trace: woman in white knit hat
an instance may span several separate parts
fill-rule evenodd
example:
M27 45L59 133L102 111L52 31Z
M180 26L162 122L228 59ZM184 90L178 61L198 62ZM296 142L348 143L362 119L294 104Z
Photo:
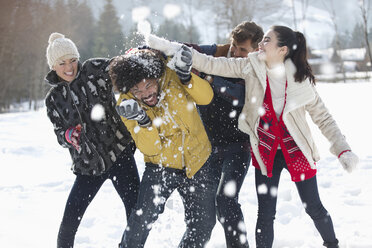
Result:
M89 59L82 64L78 61L80 56L75 43L60 33L52 33L49 38L49 44L46 51L47 62L51 70L46 76L46 80L52 87L46 97L47 114L54 127L58 142L63 148L68 148L72 159L72 171L77 175L68 198L59 231L57 243L57 248L66 248L73 247L76 232L86 209L106 179L111 180L125 207L128 218L136 202L139 183L139 177L135 161L133 156L134 144L131 137L115 109L116 102L107 68L110 60L102 58Z

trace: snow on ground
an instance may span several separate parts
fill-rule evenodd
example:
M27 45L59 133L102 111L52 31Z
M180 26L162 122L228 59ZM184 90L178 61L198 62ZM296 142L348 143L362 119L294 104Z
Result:
M0 114L0 222L0 247L13 248L25 247L30 248L48 248L56 246L56 236L68 194L74 180L74 176L69 169L71 161L67 150L60 147L53 132L51 124L47 118L45 109L35 112ZM372 83L355 83L341 84L317 84L318 91L339 125L353 149L360 157L361 161L358 170L351 174L346 173L336 159L328 150L329 144L315 127L313 132L322 157L318 165L318 182L321 199L333 218L336 233L342 248L372 248L372 151L370 143L372 136L371 130L372 112L369 108L372 104ZM86 212L76 237L75 248L117 247L126 223L124 208L112 186L107 180ZM301 248L321 248L322 240L303 208L294 185L290 180L288 173L284 171L279 185L274 247ZM150 248L169 248L176 247L184 231L183 207L179 196L175 192L167 202L165 212L154 225L145 247ZM257 204L254 186L254 172L250 167L240 195L240 200L245 217L250 245L255 248L254 229L256 220ZM207 248L225 248L222 226L217 223ZM144 169L143 156L136 151L136 157L141 175Z

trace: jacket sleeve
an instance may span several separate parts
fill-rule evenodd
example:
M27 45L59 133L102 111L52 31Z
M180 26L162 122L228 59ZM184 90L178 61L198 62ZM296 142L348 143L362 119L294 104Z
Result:
M217 76L215 76L213 80L212 87L214 91L215 94L220 96L225 100L230 103L233 103L236 99L238 102L237 106L239 107L243 107L245 100L245 81L243 80L239 81L235 83L229 81L224 78Z
M336 122L331 115L320 97L316 91L315 94L315 99L309 104L305 106L310 115L313 121L319 128L324 136L328 139L331 144L330 150L333 155L337 156L343 151L347 150L351 150L350 146L346 141L345 136L341 132Z
M186 90L193 99L197 105L207 105L212 101L214 94L209 82L192 73L191 72L192 77L189 84L184 86Z
M245 95L245 89L244 80L237 82L232 82L222 77L214 76L212 87L214 91L214 94L221 96L223 99L232 104L234 100L238 100L238 107L242 107L244 105ZM201 53L212 56L217 57L222 57L220 56L226 57L230 46L230 44L220 45L212 44L214 45L202 45L198 46L194 45L192 47Z
M214 57L205 55L200 53L194 49L192 49L193 63L193 67L198 70L207 74L218 75L218 76L236 78L245 78L244 69L249 63L250 59L248 58L236 58Z
M161 141L158 130L153 124L149 127L140 127L137 121L133 120L129 120L121 116L123 122L130 133L137 147L144 155L149 156L155 156L160 154L162 149ZM118 100L117 105L121 105L120 104L124 98L122 93Z
M216 52L217 48L217 45L215 44L211 45L201 45L199 46L200 52L204 54L213 56Z
M45 104L46 102L47 115L53 125L55 134L56 134L58 143L63 147L66 148L72 148L73 146L65 140L65 131L70 127L67 127L67 124L61 116L61 114L56 107L53 100L53 98L50 94L46 97Z

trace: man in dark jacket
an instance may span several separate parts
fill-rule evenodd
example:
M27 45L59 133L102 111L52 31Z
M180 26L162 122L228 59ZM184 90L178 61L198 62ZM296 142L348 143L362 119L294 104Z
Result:
M49 44L47 50L48 63L51 70L46 77L46 81L52 86L45 99L48 117L53 124L57 140L62 147L68 148L73 162L72 169L77 176L68 198L58 236L57 247L62 248L73 247L75 235L84 213L90 203L106 179L110 179L124 204L128 218L137 200L139 184L139 176L133 155L134 151L134 144L129 133L115 110L116 101L112 89L111 81L107 70L110 60L106 59L91 59L79 64L79 53L74 43L59 33L52 33L49 38Z
M219 186L216 198L217 216L224 229L227 247L232 248L249 247L247 239L243 215L238 199L239 193L248 169L249 164L251 159L250 154L250 149L249 136L238 129L238 119L243 107L244 102L237 99L244 99L245 93L245 83L243 79L223 78L218 76L206 75L205 78L210 82L214 92L214 97L211 103L205 106L199 105L198 108L209 138L211 142L213 151L211 158L211 163L217 166L222 172ZM231 33L230 44L226 45L204 45L202 46L192 45L197 51L217 57L247 57L249 53L258 50L258 44L262 39L264 34L262 28L253 22L242 22L233 29Z

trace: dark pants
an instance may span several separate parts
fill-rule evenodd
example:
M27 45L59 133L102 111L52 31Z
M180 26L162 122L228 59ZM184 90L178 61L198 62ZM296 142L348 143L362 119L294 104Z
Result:
M216 147L212 156L212 164L217 164L222 172L216 199L217 216L224 229L227 248L249 248L243 214L239 202L238 203L239 193L248 170L248 167L251 159L249 142L241 142L222 147L220 146ZM232 185L233 190L230 190Z
M185 172L182 170L161 167L155 164L147 163L142 179L137 203L135 210L130 217L126 228L123 235L120 247L131 248L143 248L151 228L151 226L158 218L159 214L163 213L165 204L167 200L174 190L178 191L182 199L185 211L185 216L186 230L178 247L187 248L202 248L210 238L212 230L216 222L215 199L218 184L219 176L215 169L208 160L203 166L191 179L187 178Z
M255 169L256 190L258 199L258 215L256 227L256 248L268 248L272 247L274 236L273 224L275 217L276 211L277 195L271 193L271 189L277 190L280 178L281 172L284 168L288 170L283 154L279 149L275 157L273 171L273 176L270 178L261 174L261 170ZM328 247L338 247L338 240L336 239L332 221L330 216L327 211L323 206L320 200L317 186L316 175L315 177L299 182L295 183L300 197L306 212L312 219L324 242L324 245ZM259 193L257 189L261 185L266 185L267 189L267 193Z
M108 179L110 179L124 204L127 217L128 219L136 203L140 181L134 157L132 151L126 149L119 157L112 167L105 173L99 176L95 176L77 175L67 201L61 225L59 230L57 244L57 248L69 248L74 246L75 235L80 224L82 218L87 208L104 182Z

